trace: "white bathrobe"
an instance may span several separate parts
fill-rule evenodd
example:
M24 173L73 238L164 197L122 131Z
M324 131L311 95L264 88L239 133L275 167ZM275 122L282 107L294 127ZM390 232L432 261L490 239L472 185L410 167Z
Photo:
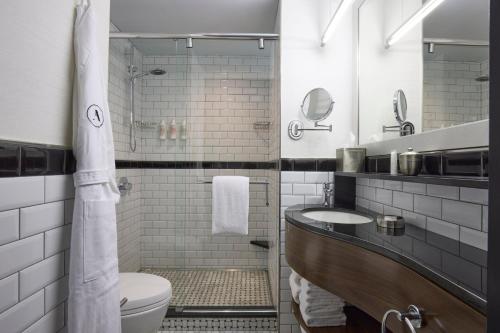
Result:
M74 32L75 64L76 68L73 106L74 116L74 152L77 162L77 171L74 175L75 193L70 255L68 314L68 332L73 333L121 333L116 221L115 205L119 200L119 192L115 182L114 150L110 117L102 71L102 50L98 48L95 16L91 4L82 4L77 6L77 13Z

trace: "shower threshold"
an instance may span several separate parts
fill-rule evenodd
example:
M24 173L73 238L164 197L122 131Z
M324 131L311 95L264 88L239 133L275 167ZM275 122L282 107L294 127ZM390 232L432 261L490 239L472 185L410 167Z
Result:
M243 270L239 269L209 270L200 269L196 270L176 269L143 269L144 272L164 277L171 282L173 291L167 316L205 317L210 316L239 317L257 316L270 317L276 316L276 311L272 301L268 274L267 270Z
M181 308L169 307L166 317L227 317L231 318L252 317L277 317L277 310L273 307L254 307L250 308L240 307L204 307L206 308L197 307Z

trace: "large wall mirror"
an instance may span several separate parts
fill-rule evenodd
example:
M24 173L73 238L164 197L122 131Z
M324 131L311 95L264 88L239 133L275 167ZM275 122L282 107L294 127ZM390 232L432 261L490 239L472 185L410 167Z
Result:
M359 144L368 144L411 135L455 127L488 119L489 63L489 0L444 0L421 22L409 30L396 42L387 46L388 37L401 26L404 22L428 2L420 0L366 0L361 2L358 8L358 97L359 123ZM395 116L393 102L395 92L402 90L406 98L407 112L406 121L413 125L413 133L402 127L401 121Z

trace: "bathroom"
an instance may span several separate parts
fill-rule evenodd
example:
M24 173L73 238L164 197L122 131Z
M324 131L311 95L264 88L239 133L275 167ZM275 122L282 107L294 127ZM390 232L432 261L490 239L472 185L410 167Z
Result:
M492 110L500 103L497 91L500 24L500 5L488 0L224 0L144 1L120 0L26 1L0 3L2 59L0 142L0 332L80 333L107 332L141 333L162 332L500 332L500 264L493 259L500 250L500 228L493 223L500 215L500 197L488 188L499 186L500 135L494 130L500 119Z

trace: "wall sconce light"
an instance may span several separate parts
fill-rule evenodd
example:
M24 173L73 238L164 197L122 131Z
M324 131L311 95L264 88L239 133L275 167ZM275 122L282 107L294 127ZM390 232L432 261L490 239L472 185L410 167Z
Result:
M321 47L325 46L326 43L333 33L333 32L338 25L338 24L340 20L345 14L354 1L355 0L342 0L329 22L321 39Z
M386 39L386 49L393 45L405 35L409 31L420 22L442 3L446 0L428 0L423 6L408 19Z

